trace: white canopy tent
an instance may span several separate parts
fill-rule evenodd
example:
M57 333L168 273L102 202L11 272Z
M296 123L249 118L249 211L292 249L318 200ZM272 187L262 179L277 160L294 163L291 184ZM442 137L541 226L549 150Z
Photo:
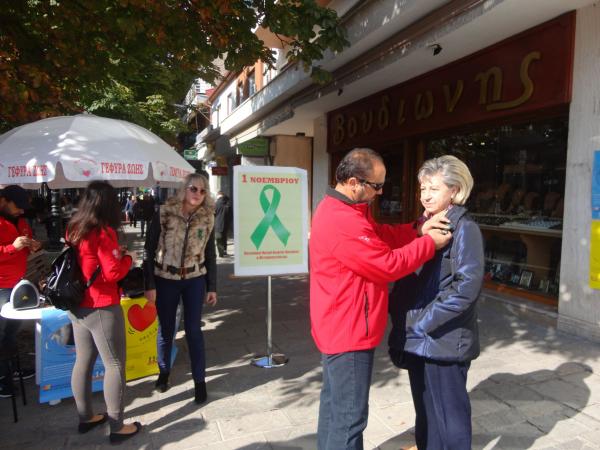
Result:
M84 187L92 180L106 180L116 187L150 187L158 184L162 187L175 187L189 173L194 172L194 168L170 146L155 134L133 123L86 114L48 118L18 127L0 136L0 185L18 184L26 188L36 189L45 181L51 189Z

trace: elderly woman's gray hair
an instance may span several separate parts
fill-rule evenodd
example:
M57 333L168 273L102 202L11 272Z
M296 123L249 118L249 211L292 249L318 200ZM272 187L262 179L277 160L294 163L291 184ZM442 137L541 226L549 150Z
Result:
M176 195L179 200L183 202L186 192L187 188L190 184L194 184L199 182L206 191L205 197L201 205L210 209L214 209L215 205L215 201L210 190L208 179L204 175L196 173L189 173L183 180L182 184L178 190Z
M444 184L450 188L456 188L457 192L453 198L453 203L459 205L464 205L468 199L474 184L472 176L466 164L457 158L451 155L444 155L439 157L430 159L424 162L418 173L418 179L420 183L426 179L436 175L440 175Z

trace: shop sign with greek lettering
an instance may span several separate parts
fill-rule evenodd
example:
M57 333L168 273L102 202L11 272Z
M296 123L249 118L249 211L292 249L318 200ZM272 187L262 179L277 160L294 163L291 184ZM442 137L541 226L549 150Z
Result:
M308 231L308 199L307 172L303 169L288 167L245 166L234 166L234 234L235 256L234 267L236 276L276 275L298 273L306 273L308 269L307 235Z

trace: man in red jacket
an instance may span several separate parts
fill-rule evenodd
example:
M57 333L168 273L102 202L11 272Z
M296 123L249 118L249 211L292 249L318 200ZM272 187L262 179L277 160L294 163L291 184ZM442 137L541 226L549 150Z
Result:
M26 274L27 258L30 252L39 250L41 244L32 238L32 231L23 215L25 209L29 208L29 201L27 193L23 188L15 185L10 185L0 191L0 308L9 301L12 289ZM16 338L21 322L13 319L6 319L0 316L0 353L10 354L17 346ZM7 377L12 377L7 365L0 367L0 397L6 397L10 395L7 385ZM32 376L34 372L27 372Z
M381 156L371 149L360 148L353 150L343 158L336 170L336 188L329 190L313 216L309 249L310 255L310 311L312 336L322 354L323 384L321 392L318 431L318 450L363 449L363 431L367 426L369 392L375 347L381 342L386 327L388 310L388 284L413 272L434 255L435 250L446 245L451 237L445 218L436 216L423 224L420 231L412 223L393 226L377 224L371 216L368 204L382 192L385 181L386 170Z

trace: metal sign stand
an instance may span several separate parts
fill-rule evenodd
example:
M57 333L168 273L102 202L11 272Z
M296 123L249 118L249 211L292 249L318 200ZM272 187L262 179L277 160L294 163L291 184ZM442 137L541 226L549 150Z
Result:
M266 320L267 330L267 340L266 355L262 356L258 356L252 359L251 365L267 369L280 367L286 364L290 360L283 354L276 354L272 353L272 299L271 278L270 274L267 278L267 316Z

